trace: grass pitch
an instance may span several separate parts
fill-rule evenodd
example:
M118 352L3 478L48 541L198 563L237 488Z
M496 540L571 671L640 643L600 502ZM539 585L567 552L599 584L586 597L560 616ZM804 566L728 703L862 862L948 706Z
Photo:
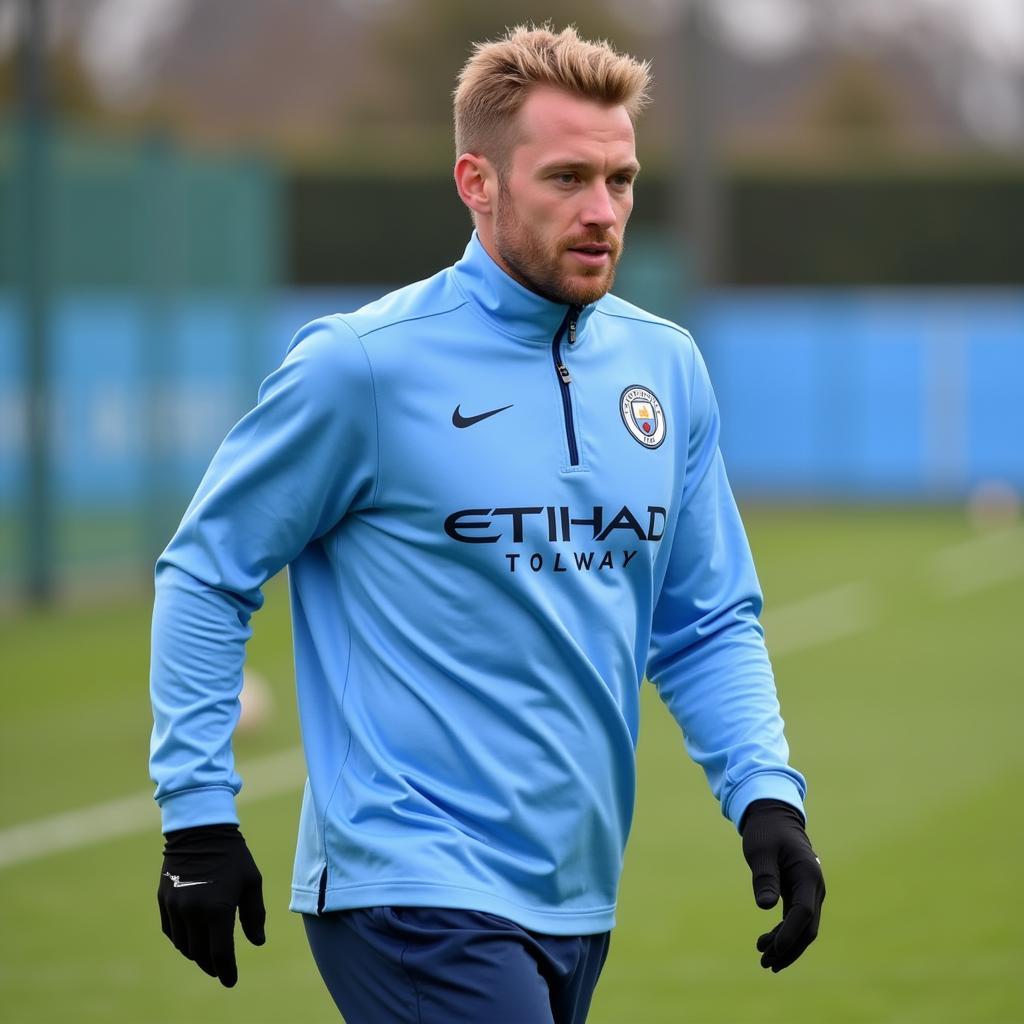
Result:
M1018 881L1021 865L1020 782L1024 774L1024 629L1024 531L1015 527L992 544L979 541L963 514L950 510L863 510L749 510L746 517L766 596L769 648L774 627L782 651L774 660L795 765L808 775L810 829L829 884L820 939L795 966L775 977L758 968L754 940L777 916L756 909L737 837L708 794L701 773L687 760L677 729L647 686L640 746L640 790L610 957L591 1013L591 1024L809 1024L873 1021L972 1024L1024 1022L1024 925ZM298 791L242 804L243 829L264 873L269 945L255 950L239 936L240 985L229 992L178 955L159 931L155 899L161 844L156 808L140 814L138 833L0 867L0 1012L5 1021L165 1024L315 1024L338 1019L313 967L298 919L286 910ZM8 614L0 623L0 766L0 841L17 824L147 790L149 598L43 614ZM272 683L277 711L264 730L236 741L240 768L296 744L286 590L275 580L256 622L248 663ZM804 599L841 589L857 599L848 609L817 617ZM839 617L849 629L828 628Z

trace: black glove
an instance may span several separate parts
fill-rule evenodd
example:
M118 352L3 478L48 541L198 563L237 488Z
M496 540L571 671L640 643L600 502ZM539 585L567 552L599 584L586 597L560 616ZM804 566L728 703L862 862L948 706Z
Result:
M762 953L761 966L777 973L794 962L817 936L821 909L826 891L819 860L814 853L804 828L804 820L794 806L774 799L760 799L752 802L745 812L740 826L744 856L752 872L755 901L760 908L769 909L775 906L781 893L783 904L783 920L757 940L757 950Z
M236 825L219 824L187 828L166 833L162 872L158 888L158 901L163 932L181 953L228 988L238 981L233 936L236 907L243 932L254 946L265 943L265 911L262 894L262 877Z

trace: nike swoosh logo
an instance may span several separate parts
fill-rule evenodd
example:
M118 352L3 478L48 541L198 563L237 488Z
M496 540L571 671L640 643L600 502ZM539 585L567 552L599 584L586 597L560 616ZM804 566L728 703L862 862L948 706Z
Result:
M164 876L170 879L174 888L180 888L200 885L211 884L211 880L201 881L188 881L184 882L180 880L180 876L173 875L168 872L164 872Z
M513 407L511 404L476 415L468 417L464 417L461 413L461 404L453 411L452 420L453 425L458 428L465 428Z

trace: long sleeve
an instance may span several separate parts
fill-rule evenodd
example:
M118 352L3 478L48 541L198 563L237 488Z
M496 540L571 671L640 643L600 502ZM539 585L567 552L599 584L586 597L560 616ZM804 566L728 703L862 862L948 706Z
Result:
M681 504L665 578L655 610L647 673L682 730L689 755L702 767L725 816L738 825L749 802L770 796L801 808L806 782L788 763L788 750L771 668L758 619L762 598L745 532L726 475L719 447L719 414L704 363L694 345L694 373L690 406L689 441Z
M349 510L371 504L376 483L377 423L371 371L361 344L343 320L333 317L308 324L295 338L283 363L261 386L257 405L232 429L213 459L175 535L157 563L150 683L154 720L149 764L165 829L237 820L233 802L242 782L234 769L231 737L238 718L244 648L250 633L249 618L262 604L261 586L308 546L327 536Z

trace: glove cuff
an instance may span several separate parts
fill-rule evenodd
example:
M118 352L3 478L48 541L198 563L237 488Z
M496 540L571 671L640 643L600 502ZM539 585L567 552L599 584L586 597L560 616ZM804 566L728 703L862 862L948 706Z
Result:
M799 810L792 805L781 800L770 798L763 798L752 801L745 810L739 826L741 836L749 824L756 818L769 815L776 819L783 818L788 819L802 830L805 828L805 819Z
M226 843L245 842L236 824L215 824L190 827L171 831L164 834L165 843L164 854L190 854L207 852L212 848L222 848Z

